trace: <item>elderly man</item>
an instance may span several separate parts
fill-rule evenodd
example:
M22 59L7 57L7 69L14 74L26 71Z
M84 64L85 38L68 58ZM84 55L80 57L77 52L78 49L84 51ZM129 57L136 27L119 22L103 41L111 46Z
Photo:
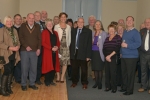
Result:
M150 80L149 76L150 62L150 34L149 36L150 32L150 18L147 18L145 21L145 27L147 27L140 30L142 42L140 49L140 54L141 68L141 75L142 73L141 78L141 83L142 87L137 91L142 92L143 92L147 90L148 88L149 90L149 84ZM150 94L150 89L149 92Z
M77 84L79 80L78 73L79 75L79 67L81 67L81 82L83 86L82 88L85 89L87 89L88 80L87 77L87 72L88 68L87 67L87 63L90 59L91 58L92 46L92 31L89 29L84 27L84 20L83 18L79 18L77 24L78 22L78 28L72 29L71 32L71 39L70 54L70 58L72 59L71 61L73 73L72 71L72 83L71 87L76 87Z
M119 19L118 22L118 24L122 24L125 25L124 19Z
M14 74L15 82L19 83L20 85L21 81L21 62L19 61L16 66L14 70ZM15 16L14 14L14 24L13 26L17 31L19 35L19 31L22 23L22 18L20 14L16 14Z
M37 73L37 64L38 56L40 55L41 43L41 33L40 26L33 21L35 21L34 19L34 15L33 13L29 13L27 16L27 22L22 24L20 28L19 35L20 41L22 46L21 47L21 73L22 71L21 82L22 90L25 91L27 90L27 77L29 74L29 88L31 88L35 90L36 90L39 88L35 86L36 77Z
M58 16L54 16L53 21L54 25L60 24L59 23L59 17Z
M45 21L48 17L48 15L47 11L41 11L41 23L44 29L46 29L45 22Z

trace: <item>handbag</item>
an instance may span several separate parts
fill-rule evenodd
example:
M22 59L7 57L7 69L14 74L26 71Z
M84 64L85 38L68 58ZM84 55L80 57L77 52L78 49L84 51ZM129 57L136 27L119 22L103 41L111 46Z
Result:
M0 64L5 64L6 62L3 55L2 56L1 49L0 49ZM4 40L4 34L3 34L3 40ZM3 29L4 30L4 29ZM3 33L4 33L4 32Z

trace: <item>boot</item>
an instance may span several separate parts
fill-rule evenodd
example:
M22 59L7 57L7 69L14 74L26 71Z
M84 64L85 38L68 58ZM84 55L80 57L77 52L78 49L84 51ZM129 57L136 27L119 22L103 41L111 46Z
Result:
M13 75L11 73L8 77L8 82L6 87L6 91L10 94L13 94L13 90L12 92L11 87L12 79Z
M8 76L3 75L2 77L1 84L1 88L0 93L4 96L9 96L10 94L6 92L6 86L8 78Z

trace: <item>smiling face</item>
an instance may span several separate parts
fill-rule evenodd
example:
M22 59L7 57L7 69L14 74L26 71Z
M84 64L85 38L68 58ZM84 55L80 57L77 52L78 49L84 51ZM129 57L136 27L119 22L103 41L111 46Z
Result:
M28 24L32 26L34 23L34 15L32 14L28 14L27 19Z
M95 24L95 29L97 30L101 30L101 24L98 20Z
M126 20L126 25L128 28L132 28L134 25L134 19L132 17L128 17Z
M6 27L11 28L13 25L13 20L11 18L7 18L5 24Z
M22 23L22 17L20 16L16 16L14 19L14 24L20 26Z
M79 18L77 22L78 28L83 28L84 24L84 19L83 18Z
M41 13L36 12L34 15L36 23L37 21L38 23L41 19Z
M52 30L53 26L53 23L50 21L48 21L46 25L46 26L48 30Z
M66 23L66 20L67 18L65 14L62 14L60 17L60 22L62 23Z
M145 22L145 27L148 29L150 29L150 18L148 19L146 19Z
M116 31L114 27L109 27L108 31L109 35L115 35L115 33Z

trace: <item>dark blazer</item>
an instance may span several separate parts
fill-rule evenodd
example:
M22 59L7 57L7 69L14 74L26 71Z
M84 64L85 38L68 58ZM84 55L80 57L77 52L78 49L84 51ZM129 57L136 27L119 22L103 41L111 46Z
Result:
M140 47L140 51L147 54L150 54L150 49L147 51L144 49L144 46L145 46L145 39L147 34L147 28L144 28L140 30L140 34L141 34L141 40L142 40L142 43ZM150 47L150 35L149 35L149 47ZM150 34L150 33L149 33Z
M82 31L80 34L79 42L78 53L76 58L80 60L86 60L86 58L91 58L92 46L92 31L89 29L84 27L83 26ZM71 38L70 53L70 57L71 59L75 59L76 47L76 41L77 29L79 28L74 28L76 29L72 29L71 32Z

